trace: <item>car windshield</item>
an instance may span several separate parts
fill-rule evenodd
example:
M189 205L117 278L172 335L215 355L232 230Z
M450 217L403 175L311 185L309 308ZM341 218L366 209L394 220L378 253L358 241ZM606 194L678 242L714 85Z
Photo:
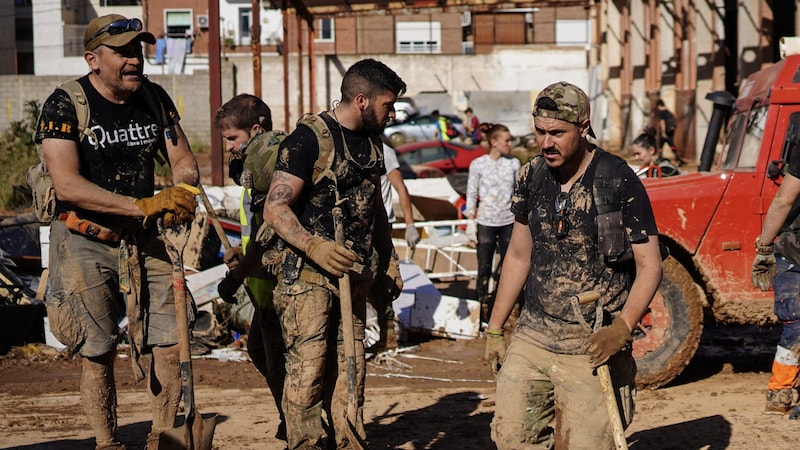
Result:
M761 147L768 110L767 105L751 110L749 115L745 113L737 114L731 123L730 134L727 141L728 143L724 151L722 169L751 169L755 168Z

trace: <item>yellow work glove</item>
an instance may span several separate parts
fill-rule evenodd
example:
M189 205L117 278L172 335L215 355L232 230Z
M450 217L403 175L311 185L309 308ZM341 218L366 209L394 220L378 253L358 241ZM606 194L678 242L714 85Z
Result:
M617 317L610 326L604 327L589 337L586 342L585 350L589 355L590 364L595 368L606 363L611 356L625 349L632 341L632 337L627 325L622 318Z
M133 202L141 209L144 214L143 226L147 229L154 219L163 215L164 226L168 228L175 225L190 222L194 219L195 210L198 205L195 196L201 192L195 187L185 183L181 183L173 187L169 187L162 190L157 194L151 197L133 199Z
M306 247L306 256L327 272L336 277L341 277L350 270L359 257L352 251L341 245L336 244L335 242L318 236L313 236Z
M491 367L493 374L497 374L506 356L506 345L502 330L490 330L486 329L486 346L484 359Z
M768 291L772 284L772 280L776 274L776 260L773 245L760 245L758 237L755 243L757 253L752 268L752 282L753 286L763 291Z

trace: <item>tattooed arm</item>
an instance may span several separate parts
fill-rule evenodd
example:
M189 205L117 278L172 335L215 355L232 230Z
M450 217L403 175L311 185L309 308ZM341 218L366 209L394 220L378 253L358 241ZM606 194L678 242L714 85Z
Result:
M306 182L301 178L282 171L274 171L273 178L264 207L263 218L285 242L298 249L305 251L308 243L312 236L301 224L291 207L299 199Z

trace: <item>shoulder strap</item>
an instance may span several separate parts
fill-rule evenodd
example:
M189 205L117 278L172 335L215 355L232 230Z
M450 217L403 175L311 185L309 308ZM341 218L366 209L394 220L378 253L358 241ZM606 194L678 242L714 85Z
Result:
M596 147L595 150L599 153L596 157L597 161L597 165L593 182L593 196L595 205L599 215L620 210L621 208L618 199L618 192L623 180L615 175L618 167L627 163L621 158Z
M298 120L297 124L309 127L315 134L317 138L319 149L319 154L314 166L312 182L315 184L319 183L323 178L328 177L335 180L335 175L331 168L332 168L335 156L334 143L330 130L323 118L315 114L306 113Z
M75 109L78 122L78 129L79 139L82 140L86 137L93 137L96 143L97 141L94 132L88 127L90 116L90 108L83 88L78 80L74 79L65 82L57 87L67 93Z
M539 188L545 172L547 169L545 160L543 156L540 154L532 157L529 161L531 165L530 169L531 173L528 180L528 188L531 193L535 193Z

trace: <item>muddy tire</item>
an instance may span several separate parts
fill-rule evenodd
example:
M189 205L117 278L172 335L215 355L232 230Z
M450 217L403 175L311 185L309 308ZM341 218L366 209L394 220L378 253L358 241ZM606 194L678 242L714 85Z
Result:
M672 256L664 261L662 282L647 312L633 333L634 342L633 351L638 370L636 380L639 389L655 389L669 382L682 372L698 348L703 326L703 304L700 290L684 267Z

